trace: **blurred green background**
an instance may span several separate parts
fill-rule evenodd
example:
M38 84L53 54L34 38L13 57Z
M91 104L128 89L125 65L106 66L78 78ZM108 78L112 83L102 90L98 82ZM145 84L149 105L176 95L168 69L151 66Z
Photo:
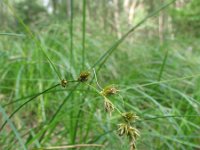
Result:
M120 44L105 62L97 73L98 82L103 87L113 84L120 90L119 95L111 98L112 102L122 111L132 111L142 119L134 124L140 132L140 136L136 142L138 150L153 150L157 149L168 150L200 150L200 116L200 92L200 45L200 0L177 0L170 5L143 23ZM45 56L45 52L63 78L70 80L76 79L81 71L91 68L98 59L130 29L144 18L170 1L158 0L32 0L0 0L0 121L1 125L10 114L27 100L26 96L36 94L60 82L57 75ZM0 134L0 149L5 150L27 149L88 143L104 144L104 148L83 148L88 149L124 150L129 148L129 141L124 137L119 137L116 132L117 126L120 122L119 116L116 112L110 117L104 110L102 97L98 95L91 89L84 85L79 85L74 91L75 83L71 83L65 88L59 87L38 97L19 111L10 120ZM61 105L62 108L53 121L49 122ZM169 117L144 120L158 116L169 116ZM15 103L6 106L6 104L21 99ZM95 86L95 82L91 83Z

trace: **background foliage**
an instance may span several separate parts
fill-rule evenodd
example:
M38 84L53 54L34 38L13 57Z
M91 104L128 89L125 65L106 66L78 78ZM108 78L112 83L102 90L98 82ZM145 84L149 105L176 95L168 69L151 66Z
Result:
M200 18L200 0L178 0L171 5L144 23L121 43L116 50L103 65L97 75L98 81L102 87L113 84L120 89L120 95L112 98L112 102L123 111L131 111L137 114L141 119L135 123L141 134L137 142L137 148L142 149L191 150L200 148L199 142L200 120L198 116L200 112L199 90L200 62L199 34ZM94 62L132 27L145 17L156 10L168 1L150 0L146 1L136 0L88 0L84 1L74 0L50 0L45 3L41 0L30 1L26 0L15 0L6 2L0 1L0 104L0 123L2 124L6 117L27 100L26 96L38 93L59 82L59 79L46 58L43 51L48 55L60 74L70 80L76 79L82 70L90 68ZM88 90L84 85L80 85L77 89L73 91L75 84L71 83L65 88L58 87L34 100L17 113L0 133L0 149L27 149L83 143L90 143L104 144L104 149L129 149L128 139L119 137L116 132L119 116L116 112L111 117L104 111L102 98L95 93L92 89ZM62 103L70 94L70 97L63 106L56 118L50 123L49 122ZM36 41L28 34L21 21L34 33ZM86 20L85 31L83 24L84 16ZM5 104L21 99L19 101L9 105ZM162 118L148 119L162 116L170 116ZM46 127L48 129L43 137L43 131ZM83 46L85 46L85 54L83 55ZM83 42L83 32L86 36ZM85 56L85 63L81 60ZM86 9L83 8L85 2Z

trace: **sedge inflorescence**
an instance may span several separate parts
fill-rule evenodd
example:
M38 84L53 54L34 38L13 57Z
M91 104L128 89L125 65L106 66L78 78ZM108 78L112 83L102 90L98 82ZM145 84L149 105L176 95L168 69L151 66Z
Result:
M131 112L129 112L121 113L119 109L115 108L117 107L107 98L110 96L117 94L118 91L119 93L119 90L113 86L106 86L100 93L103 95L104 99L104 105L106 112L108 112L111 116L111 113L115 110L117 110L120 114L122 118L123 122L119 124L118 125L118 129L117 131L119 136L127 136L129 138L130 144L130 150L135 150L136 148L136 140L138 136L139 138L139 131L132 125L139 117L133 113Z
M61 81L61 85L62 87L66 87L66 86L68 82L68 81L64 79L62 80Z
M86 82L88 79L90 75L90 72L86 71L82 71L84 72L81 72L78 78L78 81L81 82Z
M121 136L127 136L129 138L130 144L130 150L134 150L136 147L136 140L138 136L139 138L139 132L137 128L133 126L132 127L132 123L136 121L138 118L139 120L139 117L133 113L131 112L126 112L128 113L123 113L122 115L124 122L119 124L118 125L118 134Z
M90 76L90 72L88 71L84 71L80 73L79 76L75 81L78 82L85 84L94 89L99 95L103 97L104 105L104 110L111 116L114 111L117 110L118 113L120 114L122 122L117 125L118 127L117 131L119 136L127 136L130 142L130 150L135 150L136 148L136 142L138 136L139 138L139 132L136 127L133 126L133 124L139 117L133 113L131 112L126 112L122 113L112 102L110 99L111 96L116 95L119 91L115 86L111 85L104 88L99 87L102 89L99 91L96 87L86 82L88 81ZM63 80L62 79L61 84L65 88L68 82L67 80ZM99 86L98 81L97 84ZM96 78L96 73L95 76ZM97 82L97 79L96 80Z

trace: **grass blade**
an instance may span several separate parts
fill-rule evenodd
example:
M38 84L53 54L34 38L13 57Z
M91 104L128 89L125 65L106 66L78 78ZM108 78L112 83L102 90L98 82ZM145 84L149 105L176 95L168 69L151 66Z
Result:
M85 62L85 39L86 25L86 0L83 0L83 14L82 19L83 17L82 26L82 70L84 70Z
M29 36L35 43L40 49L44 55L47 59L51 66L54 70L60 80L62 80L61 75L58 71L53 63L48 56L47 53L46 53L41 45L40 41L36 38L30 29L23 21L14 11L12 7L8 4L8 2L4 0L4 2L8 8L9 8L12 13L14 17L16 17L20 24L22 25Z
M25 35L23 34L11 33L0 33L0 35L13 36L21 37L25 37Z
M92 147L103 147L103 145L97 144L77 144L75 145L60 146L57 146L45 148L32 149L35 150L51 150L60 149L58 150L63 149L76 148L80 148L89 147L87 148Z
M165 116L159 116L153 117L145 118L141 120L137 121L138 122L146 121L158 119L161 119L170 118L168 117L173 118L179 118L192 117L200 117L200 115L167 115Z
M72 64L74 64L73 61L73 55L74 57L73 52L73 0L70 0L70 12L71 10L70 19L70 62L72 67Z
M14 111L12 113L8 118L3 124L0 129L0 133L2 129L3 129L7 122L9 120L24 106L39 96L50 90L55 88L61 84L57 84L53 86L37 94L27 101L20 106Z
M160 81L163 73L166 62L168 55L168 51L170 50L167 50L164 57L160 71L158 79L158 81Z
M71 97L73 93L77 88L79 85L79 83L77 83L70 93L68 95L62 102L59 106L58 108L51 119L48 123L49 126L53 123L61 110L65 104L68 100L70 97L71 99ZM48 128L47 127L45 131L44 129L42 136L41 136L39 141L41 142L42 141L44 136L45 136L46 133ZM53 129L52 127L49 132L49 134L44 138L48 138L53 131L55 127L56 127L55 125Z
M21 137L13 123L12 123L10 119L6 113L3 107L0 105L0 111L3 116L4 119L7 120L7 121L9 125L13 131L15 135L17 140L18 140L20 145L22 146L20 147L24 150L28 150L27 149Z

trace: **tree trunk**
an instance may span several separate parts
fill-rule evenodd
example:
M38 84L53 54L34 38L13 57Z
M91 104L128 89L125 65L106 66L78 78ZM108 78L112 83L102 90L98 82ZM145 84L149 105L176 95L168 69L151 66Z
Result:
M120 26L119 13L118 0L114 0L114 5L115 9L114 14L115 25L117 33L118 38L120 38L121 37Z
M52 0L53 12L55 15L57 12L57 0Z
M159 36L160 44L163 44L164 35L163 31L164 33L164 13L162 12L161 11L158 19L158 23L159 27L158 25Z
M130 6L129 10L128 21L131 26L133 23L133 21L135 13L135 8L137 7L138 3L138 1L136 0L134 0Z
M68 18L70 18L71 14L70 5L70 0L66 0L66 13Z

